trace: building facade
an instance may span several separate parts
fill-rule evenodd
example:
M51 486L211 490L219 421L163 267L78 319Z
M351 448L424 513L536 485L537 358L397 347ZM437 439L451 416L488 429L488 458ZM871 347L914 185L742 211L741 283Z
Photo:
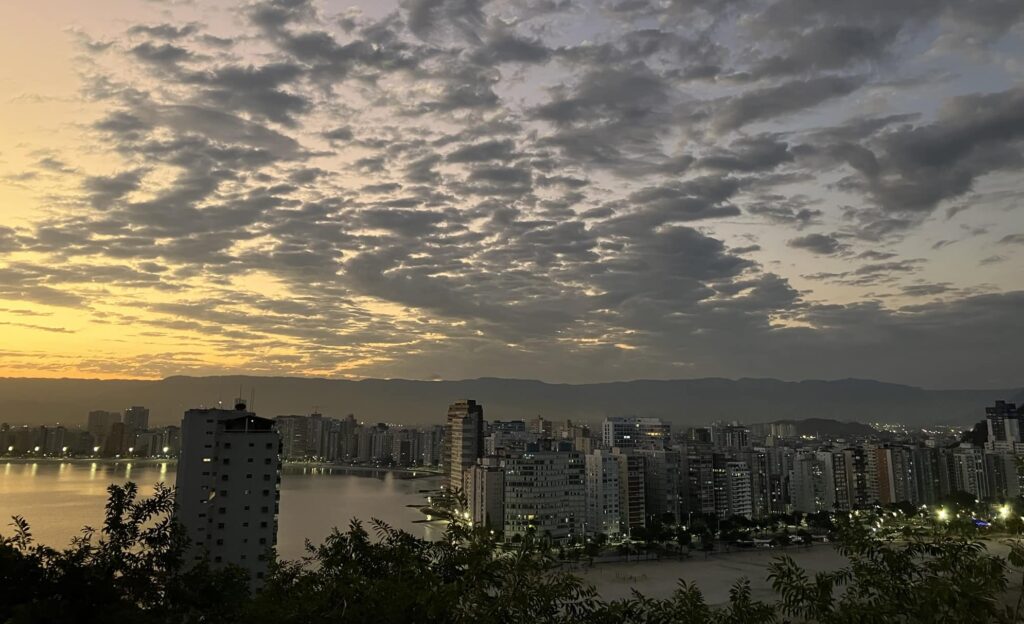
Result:
M472 467L483 454L483 438L484 434L483 407L474 400L460 400L450 405L447 416L443 460L447 486L450 490L465 489L464 478L466 471Z
M195 409L187 411L182 422L182 449L177 472L176 516L185 528L192 543L191 558L197 560L206 556L213 565L234 564L248 570L252 581L258 585L266 573L269 561L266 555L276 544L280 479L281 439L272 420L260 418L246 409L240 401L235 410L213 409Z

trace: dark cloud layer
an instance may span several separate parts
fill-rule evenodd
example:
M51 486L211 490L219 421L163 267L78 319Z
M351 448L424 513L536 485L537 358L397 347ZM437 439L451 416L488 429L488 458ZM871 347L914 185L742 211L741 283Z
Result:
M18 230L0 226L0 297L86 310L94 322L131 326L140 336L191 339L227 359L246 352L236 367L263 372L430 377L513 375L572 381L687 376L876 377L931 385L1006 385L1022 381L995 365L1021 348L1021 292L976 293L920 276L929 261L884 250L955 200L968 201L986 175L1019 174L1024 166L1024 91L1018 86L941 96L942 105L926 114L871 99L910 88L910 67L931 53L996 54L1024 13L1000 0L824 3L809 0L610 2L589 18L601 22L592 32L577 33L585 7L575 2L407 0L381 18L329 13L328 6L304 0L261 0L240 6L241 29L230 37L194 22L133 24L95 60L99 74L84 89L103 110L88 132L119 164L105 173L81 172L53 155L40 156L36 174L75 179L67 209ZM882 294L833 305L795 287L766 257L768 243L753 232L780 229L775 252L806 266L788 278ZM191 355L129 364L126 373L165 374L207 367ZM1017 252L1020 234L1005 234L994 242L1005 257ZM116 313L101 304L123 302Z

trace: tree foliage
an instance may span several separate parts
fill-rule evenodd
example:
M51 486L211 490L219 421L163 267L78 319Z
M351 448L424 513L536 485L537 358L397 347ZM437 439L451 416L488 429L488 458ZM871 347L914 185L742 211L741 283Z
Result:
M847 564L838 569L811 575L789 557L778 557L768 568L771 594L757 598L748 579L736 580L725 603L711 606L696 585L681 580L673 595L656 599L635 591L627 600L603 601L590 586L572 574L541 537L529 535L512 544L499 543L495 535L453 520L441 541L425 541L375 520L367 526L354 520L346 531L335 530L320 544L307 543L306 555L298 561L274 561L263 587L252 593L243 570L186 559L186 535L173 519L173 492L159 485L151 497L141 498L135 485L110 486L105 521L99 532L87 527L64 551L36 544L26 520L15 517L10 538L0 537L0 623L101 623L112 622L289 624L330 622L417 623L581 622L596 624L739 624L798 622L833 624L888 622L1019 622L1024 614L1024 546L1014 541L1006 558L992 554L982 542L951 532L893 542L883 542L862 525L848 522L838 527L841 537L838 547ZM694 562L694 575L700 574L700 562Z

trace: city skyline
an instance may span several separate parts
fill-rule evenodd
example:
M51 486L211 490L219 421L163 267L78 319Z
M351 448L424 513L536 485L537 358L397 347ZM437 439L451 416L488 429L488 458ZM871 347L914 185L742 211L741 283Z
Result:
M1024 345L1024 214L1020 209L1024 130L1024 7L1008 2L816 3L799 0L704 2L404 0L400 2L273 0L55 2L47 13L24 0L0 6L5 64L0 77L6 97L0 104L0 376L139 378L245 372L351 378L463 379L485 375L571 382L704 377L871 378L932 388L1020 386L1024 380L1011 363Z

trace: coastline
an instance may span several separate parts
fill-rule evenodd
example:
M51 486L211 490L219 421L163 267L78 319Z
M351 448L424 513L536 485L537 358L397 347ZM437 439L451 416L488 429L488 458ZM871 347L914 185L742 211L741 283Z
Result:
M282 469L290 467L322 469L328 469L354 473L390 473L404 476L405 478L416 479L443 476L441 472L426 468L387 467L358 465L328 462L284 461L282 465Z
M823 571L835 571L847 561L832 545L816 545L808 549L766 550L740 550L711 556L706 559L698 554L688 559L673 559L599 562L594 565L577 569L573 573L595 588L602 600L614 600L631 598L634 589L647 596L662 599L670 597L677 588L681 579L697 586L711 605L728 603L730 589L737 579L746 578L750 581L752 598L756 600L770 600L776 597L767 578L769 566L777 557L789 556L811 575Z
M148 465L165 463L176 464L178 458L101 458L65 457L61 458L55 457L25 458L27 457L0 457L0 464L31 464L35 463L56 464L66 463L85 464L94 463L117 464L144 464Z
M328 469L353 474L391 473L403 478L418 479L443 476L441 472L428 468L415 468L374 466L343 464L328 462L283 461L282 470L290 468L309 469ZM139 465L177 464L178 458L155 458L149 457L127 458L123 457L117 458L98 457L94 458L80 457L0 457L0 465L57 464L67 463L78 464Z

